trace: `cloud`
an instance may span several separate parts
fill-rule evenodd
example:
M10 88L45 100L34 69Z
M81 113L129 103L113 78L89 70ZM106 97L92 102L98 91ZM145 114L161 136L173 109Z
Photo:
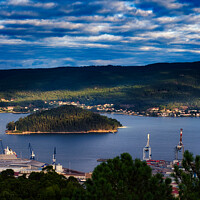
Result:
M98 13L107 14L111 14L111 13L115 14L115 16L123 17L124 15L141 16L149 16L153 15L153 11L151 9L147 10L143 10L136 7L135 4L130 1L119 1L115 0L113 1L95 1L92 3L90 4L95 5L102 5L101 9L98 10Z
M8 0L7 3L9 5L29 5L30 3L30 1L28 0Z
M61 47L59 46L76 47L88 47L103 48L107 48L111 46L108 44L108 42L112 42L119 41L121 40L121 37L112 35L104 34L104 35L85 37L73 37L65 36L61 38L62 37L51 37L43 40L42 43L48 46ZM104 42L107 42L107 43L106 45Z
M199 50L200 46L200 2L195 0L115 0L111 1L105 0L82 0L72 1L68 0L64 1L58 0L5 0L0 2L0 69L4 66L9 68L20 67L40 67L67 65L78 66L76 65L109 64L115 64L136 65L147 64L152 62L200 60Z
M30 18L28 17L34 18L32 17L36 17L39 15L35 12L31 11L8 11L10 12L6 11L2 11L1 14L1 16L7 17L9 18L11 17L12 19L12 17L16 18L21 17L26 18L26 17Z
M68 21L51 20L39 19L41 20L35 19L27 19L23 20L7 20L3 22L4 24L11 25L29 25L37 27L41 27L46 28L46 27L53 28L59 28L74 29L79 28L83 26L82 24L67 22Z
M159 51L163 49L152 46L143 46L139 48L140 50L145 51Z
M194 12L200 13L200 8L194 8L194 10L193 8Z
M37 8L42 7L47 9L55 7L57 4L53 2L44 3L42 2L37 3L33 1L29 0L8 0L8 1L1 3L4 5L19 6L24 6L33 7Z
M21 39L16 39L10 38L6 36L0 36L0 45L4 44L9 45L17 45L21 44L19 45L24 44L29 44L31 43Z
M168 9L174 10L175 9L179 9L184 8L182 7L189 5L186 3L182 3L176 0L136 0L135 3L138 4L143 4L141 5L146 4L155 5L156 7L156 5L160 7L162 7Z
M200 50L198 49L192 49L194 50L188 49L179 49L173 48L175 49L168 49L169 52L188 52L193 53L200 54Z

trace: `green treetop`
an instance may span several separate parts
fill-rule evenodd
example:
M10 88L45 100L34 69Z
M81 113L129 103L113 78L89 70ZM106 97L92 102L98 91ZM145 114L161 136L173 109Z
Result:
M172 189L170 185L171 179L168 178L164 180L162 175L158 174L154 176L152 174L151 169L146 163L141 161L137 159L133 161L131 157L128 153L124 153L119 157L108 160L107 163L103 163L96 167L92 175L92 179L87 181L86 185L87 187L87 198L95 200L119 200L123 199L132 200L156 200L160 199L165 200L173 200Z
M193 154L188 151L185 151L184 154L184 158L182 162L182 163L184 170L179 168L178 166L175 166L174 173L175 174L173 174L179 186L179 192L180 200L199 200L200 198L200 157L198 154L195 158L193 155Z

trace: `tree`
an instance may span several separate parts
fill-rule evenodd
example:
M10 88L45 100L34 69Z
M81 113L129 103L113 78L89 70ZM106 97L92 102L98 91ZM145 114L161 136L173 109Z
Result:
M8 130L15 130L15 123L16 122L12 121L8 123L6 127Z
M44 171L51 172L55 172L55 170L54 170L52 165L49 165L45 167L41 170Z
M109 159L108 161L103 163L96 167L91 178L86 183L87 192L86 193L88 199L105 200L119 200L123 199L140 200L155 200L159 199L166 200L171 200L173 199L171 186L170 185L171 181L168 177L165 181L160 173L154 176L153 177L151 169L146 163L147 162L143 162L138 159L132 160L131 156L127 153L123 153L120 157L117 157L113 159Z
M9 177L13 178L14 176L14 171L11 169L7 169L1 172L1 177L4 179L11 178Z
M200 199L200 157L198 154L195 158L193 155L193 154L188 151L185 151L184 154L184 158L182 162L183 168L186 170L181 169L176 165L175 167L173 176L174 176L176 181L179 186L179 195L181 200L195 200Z

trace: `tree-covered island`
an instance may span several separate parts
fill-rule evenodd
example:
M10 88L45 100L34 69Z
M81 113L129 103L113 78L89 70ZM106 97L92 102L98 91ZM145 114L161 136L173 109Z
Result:
M109 118L87 110L70 105L67 105L32 114L18 120L19 121L13 122L13 121L7 124L7 129L6 134L20 134L41 133L79 133L102 132L116 132L118 127L123 126L115 119Z

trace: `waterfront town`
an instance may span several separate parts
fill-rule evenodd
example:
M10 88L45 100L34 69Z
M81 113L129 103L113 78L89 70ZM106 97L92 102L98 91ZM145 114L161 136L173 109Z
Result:
M78 102L60 101L44 101L44 103L45 107L35 106L37 105L30 104L27 106L12 106L8 104L10 106L0 106L0 113L5 113L3 112L12 113L28 113L35 112L41 110L46 110L53 107L56 107L64 105L72 105L86 109L91 110L95 112L108 113L123 114L128 115L141 116L162 117L200 117L200 108L192 108L188 106L183 105L178 107L174 107L170 109L166 107L152 107L147 109L143 111L135 111L132 107L134 106L128 105L120 105L108 104L90 105L82 104ZM15 102L14 101L14 99L9 100L5 99L2 98L0 102L9 103Z

